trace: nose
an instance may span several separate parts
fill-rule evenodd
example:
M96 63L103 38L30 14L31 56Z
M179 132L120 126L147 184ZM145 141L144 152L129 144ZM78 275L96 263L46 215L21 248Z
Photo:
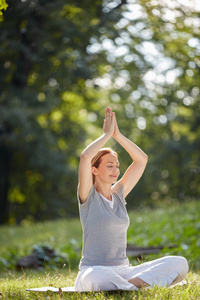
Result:
M119 170L116 166L113 170L114 174L115 173L119 172Z

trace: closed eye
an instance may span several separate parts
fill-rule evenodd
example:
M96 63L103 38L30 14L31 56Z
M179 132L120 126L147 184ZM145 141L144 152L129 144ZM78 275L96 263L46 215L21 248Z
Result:
M111 168L115 166L115 163L111 162L108 162L107 167ZM117 161L116 168L119 168L120 165ZM109 165L109 163L110 163L110 164Z
M111 168L115 166L112 165L108 165L107 167ZM119 168L118 164L116 167L117 168Z

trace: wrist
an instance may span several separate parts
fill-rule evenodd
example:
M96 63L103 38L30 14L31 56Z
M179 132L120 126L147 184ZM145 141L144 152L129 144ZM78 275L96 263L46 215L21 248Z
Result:
M108 138L109 139L112 135L112 133L108 132L104 132L104 136Z
M113 138L116 140L120 138L121 134L122 135L120 131L118 131L113 134Z

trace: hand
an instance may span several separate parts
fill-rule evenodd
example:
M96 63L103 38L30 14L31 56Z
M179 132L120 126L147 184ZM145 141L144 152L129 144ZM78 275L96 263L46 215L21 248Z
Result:
M114 127L113 138L117 138L117 137L120 133L117 122L116 118L115 113L113 113L114 121Z
M108 135L112 136L114 132L114 114L111 109L112 108L107 107L105 113L105 117L104 121L103 130L105 134L110 134Z

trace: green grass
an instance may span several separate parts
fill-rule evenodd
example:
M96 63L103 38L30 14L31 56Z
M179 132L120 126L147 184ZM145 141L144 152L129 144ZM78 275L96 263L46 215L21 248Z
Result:
M183 204L176 204L170 207L160 208L155 210L137 211L133 211L129 213L131 222L128 234L128 243L134 244L140 246L177 244L176 248L170 249L167 247L158 254L146 256L142 258L142 262L166 255L183 255L189 261L190 271L187 285L173 288L161 288L155 287L148 290L142 290L138 293L132 292L98 293L78 294L65 294L61 295L49 293L34 293L25 291L26 288L47 286L52 285L58 287L70 286L73 285L78 271L77 267L80 256L80 252L75 251L80 248L82 233L81 226L79 220L75 219L62 220L33 224L26 222L19 226L0 226L0 299L89 299L191 299L200 299L200 208L200 202L192 202ZM45 269L38 271L31 271L17 272L14 267L18 258L31 252L34 244L47 244L57 250L58 252L66 254L66 267L58 269L54 264L48 265ZM131 264L138 264L138 261L130 258Z
M87 293L76 293L72 294L64 293L59 295L51 292L43 293L38 293L25 291L25 289L29 288L49 286L61 287L72 286L76 277L76 273L65 270L59 270L61 271L49 272L30 272L21 273L11 272L4 274L4 278L0 279L0 299L4 300L11 299L26 299L30 300L35 299L103 299L124 299L128 300L135 299L169 299L178 300L182 299L187 300L196 299L194 300L200 299L200 275L189 273L188 278L188 282L186 285L172 288L161 288L155 287L151 289L143 289L138 292L131 291L123 292L115 291L117 292Z
M49 222L39 223L34 224L27 222L24 223L20 226L1 226L0 229L1 246L0 249L0 256L3 256L7 253L8 249L18 249L18 251L24 254L29 252L34 244L46 243L53 247L60 248L71 240L81 240L81 236L82 232L80 223L78 219L67 219L69 220L47 221Z
M159 255L159 257L163 255L181 255L186 257L192 270L200 270L200 201L196 202L191 202L183 204L176 204L170 207L162 208L154 210L149 210L142 212L133 212L130 214L131 220L131 224L128 233L128 243L142 246L159 245L165 245L166 247ZM170 249L166 246L171 244L175 244L176 248ZM151 255L146 259L153 259L158 257L158 255Z

